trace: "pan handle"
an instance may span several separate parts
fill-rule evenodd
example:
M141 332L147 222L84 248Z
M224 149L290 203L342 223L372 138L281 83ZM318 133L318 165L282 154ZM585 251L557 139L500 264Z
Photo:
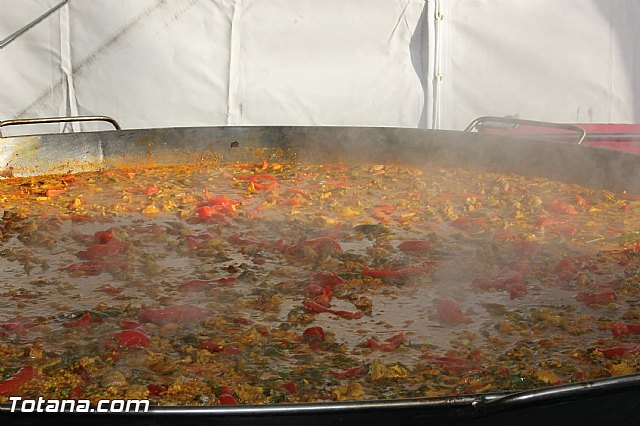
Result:
M4 126L38 124L60 123L65 122L77 122L100 121L104 121L113 125L116 130L121 130L120 126L116 120L107 116L72 116L70 117L55 117L41 118L19 119L0 121L0 128Z
M475 129L479 129L484 123L495 122L509 124L517 126L520 125L527 125L548 128L553 128L578 132L577 140L577 144L581 144L586 136L586 131L581 127L576 125L530 120L508 117L483 116L475 119L465 128L465 132L470 132Z
M488 414L503 410L519 408L526 406L538 406L549 401L567 401L572 399L592 397L604 394L614 394L636 389L640 386L640 374L629 375L568 384L500 395L500 394L487 395L476 400L472 404L476 413Z

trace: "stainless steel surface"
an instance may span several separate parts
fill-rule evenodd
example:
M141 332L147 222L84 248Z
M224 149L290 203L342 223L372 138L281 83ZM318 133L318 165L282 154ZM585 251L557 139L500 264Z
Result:
M121 130L119 123L113 118L106 116L72 116L68 117L51 117L43 118L17 119L0 121L0 127L21 125L44 124L58 123L79 122L83 122L102 121L110 123L117 130ZM1 128L0 130L0 137L2 137Z
M491 122L495 122L508 124L516 126L521 125L527 125L545 128L553 128L578 132L577 140L577 144L581 144L584 140L586 136L586 131L581 127L574 125L566 124L523 119L508 117L482 116L475 119L465 128L464 132L470 132L475 129L479 129L481 126Z
M0 49L2 49L18 38L22 35L45 19L63 6L68 3L68 0L63 0L26 25L16 31L0 41Z

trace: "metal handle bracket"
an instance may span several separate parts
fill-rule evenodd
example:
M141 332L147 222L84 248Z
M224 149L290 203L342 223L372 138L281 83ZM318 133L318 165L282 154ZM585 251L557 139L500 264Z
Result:
M0 121L0 128L6 126L40 124L60 123L67 122L79 122L100 121L109 122L117 131L122 129L116 120L107 116L72 116L70 117L53 117L41 118L19 119ZM0 132L0 138L2 135L0 130Z
M581 144L584 140L586 136L586 132L582 127L574 125L561 123L548 122L507 117L483 116L475 119L465 128L465 132L469 132L481 128L483 124L494 122L503 123L513 125L516 127L520 125L526 125L547 128L552 128L572 131L578 133L576 144Z

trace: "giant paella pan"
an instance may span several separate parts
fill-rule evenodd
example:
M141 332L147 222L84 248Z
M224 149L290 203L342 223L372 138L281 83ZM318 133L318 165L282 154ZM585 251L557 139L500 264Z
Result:
M87 401L92 412L98 400L150 400L148 412L119 414L141 422L252 423L365 421L378 424L398 421L478 424L559 422L570 424L596 419L629 423L640 413L638 398L640 341L640 156L519 135L385 128L308 127L209 127L113 131L0 138L0 221L0 403L0 413L7 421L28 423L41 414L30 408L13 414L16 402L37 399ZM49 414L48 420L65 422L89 415L93 421L112 422L117 414Z

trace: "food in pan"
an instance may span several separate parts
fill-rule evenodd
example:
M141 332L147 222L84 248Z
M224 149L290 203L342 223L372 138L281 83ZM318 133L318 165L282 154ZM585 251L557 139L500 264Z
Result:
M0 180L0 402L12 396L76 399L148 398L158 405L213 405L284 403L425 397L527 389L638 372L640 349L640 197L537 178L449 168L420 169L391 164L309 164L268 158L261 163L217 163L108 170L74 174Z

